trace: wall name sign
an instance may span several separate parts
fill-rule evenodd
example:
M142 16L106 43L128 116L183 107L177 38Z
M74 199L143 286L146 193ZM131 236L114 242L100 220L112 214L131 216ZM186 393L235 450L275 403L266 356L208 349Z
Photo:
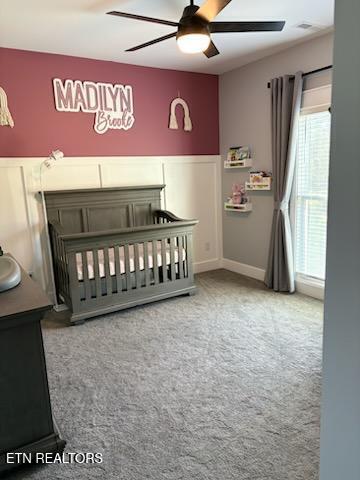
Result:
M120 130L129 130L134 124L135 120L133 102L133 92L131 86L126 85L103 83L97 83L89 81L67 80L63 81L55 77L53 84L56 110L62 112L82 112L95 114L94 131L99 134L105 134L109 129Z

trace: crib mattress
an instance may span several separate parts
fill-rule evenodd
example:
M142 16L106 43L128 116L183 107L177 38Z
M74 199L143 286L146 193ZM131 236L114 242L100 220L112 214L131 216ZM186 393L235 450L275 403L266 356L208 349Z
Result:
M86 251L88 268L88 278L91 280L95 278L94 269L94 256L92 251ZM102 249L98 249L98 260L99 274L101 278L105 278L105 267L104 252ZM113 276L116 274L115 265L115 248L109 248L109 267L110 275ZM126 271L125 254L124 247L119 247L119 257L120 273L125 275ZM76 256L78 281L83 281L83 265L81 253L77 253ZM130 272L135 272L135 252L134 245L129 245L129 260ZM179 258L185 261L186 257L186 251L184 247L179 256L179 248L175 246L174 251L174 257L175 263L179 263ZM144 256L144 248L143 244L139 244L139 269L143 271L145 267ZM153 268L154 263L152 243L148 243L147 254L149 268ZM157 264L160 268L162 264L161 242L157 241ZM171 261L170 246L166 245L166 264L170 265Z

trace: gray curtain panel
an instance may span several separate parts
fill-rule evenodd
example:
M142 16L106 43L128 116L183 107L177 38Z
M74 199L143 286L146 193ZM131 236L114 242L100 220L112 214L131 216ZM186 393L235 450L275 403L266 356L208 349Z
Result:
M293 184L295 168L299 117L300 113L303 84L302 72L298 72L295 77L287 76L276 78L271 81L272 114L272 158L273 168L274 208L271 237L265 283L268 287L276 291L287 292L295 292L295 284L293 244L289 212L290 197Z

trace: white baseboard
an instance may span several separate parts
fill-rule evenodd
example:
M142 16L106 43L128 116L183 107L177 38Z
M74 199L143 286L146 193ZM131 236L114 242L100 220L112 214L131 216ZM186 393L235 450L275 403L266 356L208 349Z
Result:
M194 265L194 273L200 273L217 269L222 268L222 259L218 259L214 258L216 259L212 259L200 262L195 262Z
M308 282L304 283L304 282L297 280L296 281L296 291L299 293L315 298L315 299L324 300L324 286L319 284Z
M230 271L237 273L259 280L263 281L265 276L265 270L249 265L241 263L231 260L223 258L222 261L222 267Z
M222 261L222 267L230 271L237 273L259 280L264 281L265 275L265 270L250 265L244 264L224 258ZM297 292L311 297L320 300L324 300L324 287L319 283L304 282L298 279L296 281L296 290Z

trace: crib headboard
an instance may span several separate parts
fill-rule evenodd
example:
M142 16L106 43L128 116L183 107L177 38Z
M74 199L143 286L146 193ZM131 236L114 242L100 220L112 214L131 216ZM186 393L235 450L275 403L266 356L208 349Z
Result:
M73 190L48 191L44 192L48 220L55 220L61 223L68 233L76 233L107 230L115 228L122 228L153 224L153 211L161 208L161 192L165 185L153 185L151 186L141 186L81 189Z

